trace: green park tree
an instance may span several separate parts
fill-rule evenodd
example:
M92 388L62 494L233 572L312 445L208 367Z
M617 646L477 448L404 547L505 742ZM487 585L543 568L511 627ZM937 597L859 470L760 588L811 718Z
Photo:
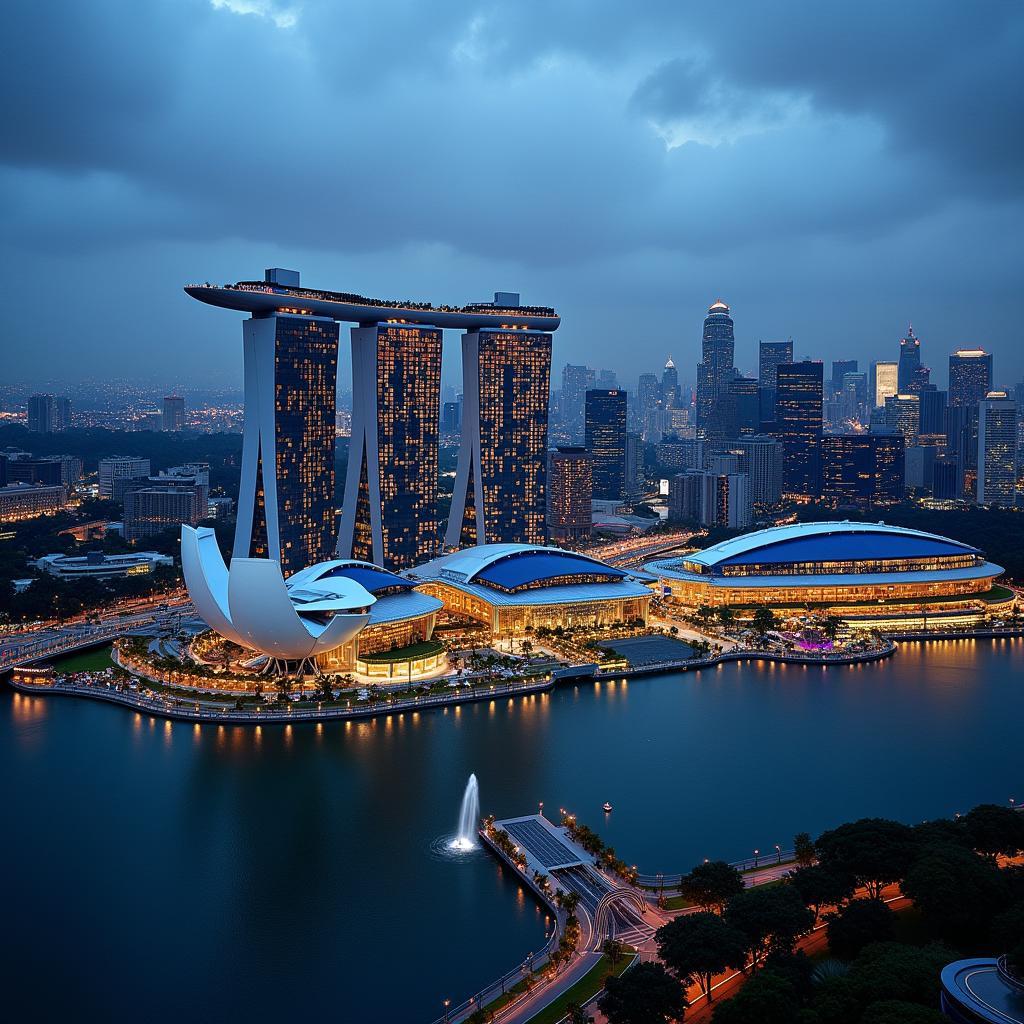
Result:
M683 898L704 910L722 913L726 904L731 898L745 890L742 876L736 868L721 860L705 862L696 866L681 879L679 890Z
M747 949L753 960L755 970L758 958L771 952L791 952L797 938L813 927L814 917L794 887L787 885L774 886L758 886L746 889L732 898L726 907L724 919L745 936Z
M804 867L808 866L814 863L816 859L816 853L813 841L808 832L800 832L794 838L794 853L798 864Z
M964 826L973 848L980 853L993 859L998 855L1014 856L1024 850L1024 814L1003 806L991 804L984 804L971 809L964 818Z
M837 906L852 896L855 886L852 876L843 873L833 868L816 864L799 868L790 875L790 882L799 894L805 905L812 910L816 922L823 908L827 906Z
M895 915L883 901L872 899L855 899L837 912L829 916L827 934L830 950L834 956L852 961L869 943L887 941L893 939Z
M841 873L851 875L859 886L864 887L872 898L878 898L885 887L902 879L917 851L912 831L907 825L884 819L862 819L840 826L819 836L815 845L820 863Z
M711 986L713 976L730 968L742 970L746 963L747 942L744 934L729 924L719 915L706 911L680 916L660 928L655 935L661 960L674 971L684 985L697 984L710 1003L713 998Z
M685 994L681 983L666 971L660 963L644 962L619 977L608 976L604 993L599 999L598 1006L608 1019L609 1024L664 1024L683 1021L685 1009Z

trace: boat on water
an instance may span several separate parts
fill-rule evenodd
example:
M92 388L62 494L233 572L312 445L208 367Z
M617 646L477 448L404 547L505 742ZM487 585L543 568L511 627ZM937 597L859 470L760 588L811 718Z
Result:
M611 803L606 801L603 805L603 809L605 813L610 813L613 808Z

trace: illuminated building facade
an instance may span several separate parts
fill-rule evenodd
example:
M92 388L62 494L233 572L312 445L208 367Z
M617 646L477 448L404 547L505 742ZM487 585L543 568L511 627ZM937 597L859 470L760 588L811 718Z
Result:
M16 481L0 488L0 522L12 522L44 515L54 514L62 510L67 502L67 489L62 485L35 485Z
M894 505L903 499L905 487L905 437L897 431L872 431L826 435L822 439L823 501L832 508L854 508L869 509L876 506Z
M324 560L334 550L335 467L334 463L338 325L328 318L281 313L254 317L243 322L245 402L241 482L233 557L267 558L278 561L285 576Z
M649 606L654 595L650 587L624 571L587 556L559 549L525 544L489 544L452 553L404 573L423 592L439 599L448 614L484 625L493 639L527 635L543 628L583 626L597 628L619 622L647 622Z
M734 367L734 325L729 306L719 298L709 308L703 324L702 345L702 360L697 369L696 426L700 431L709 420L716 401L735 372Z
M760 417L763 422L774 422L777 379L777 369L779 365L793 362L793 343L791 339L783 341L759 341L759 393Z
M874 408L883 408L887 397L899 393L898 378L898 366L897 362L877 361L871 364L870 393Z
M764 604L784 614L819 607L865 628L916 628L915 624L926 618L929 628L981 622L990 614L1005 614L1014 602L1013 591L993 585L1003 568L986 561L982 553L969 545L932 534L875 523L821 522L774 527L727 540L699 552L647 563L643 569L657 577L667 600L692 608L704 605L751 609Z
M981 349L959 349L949 356L949 381L948 404L953 407L975 407L981 402L992 387L992 355Z
M121 500L117 493L119 481L148 479L151 472L151 459L128 456L111 456L99 459L99 498L111 500Z
M921 363L920 340L914 333L912 325L910 325L906 336L900 340L900 346L897 373L897 386L900 393L906 394L914 392L920 379Z
M907 445L912 445L916 443L920 430L920 399L918 394L905 394L901 393L887 397L885 403L885 417L887 425L901 433L906 440Z
M1018 411L1016 402L1008 397L1007 392L988 392L979 406L977 501L979 505L1012 507L1016 504L1018 463L1017 452Z
M339 555L369 561L390 569L401 569L433 555L439 544L437 504L440 387L442 331L430 326L384 323L352 329L353 402L352 430L338 549Z
M589 539L592 531L593 461L586 449L581 447L561 447L549 453L547 485L548 490L547 525L548 538L555 543L572 545Z
M184 429L185 421L185 404L183 396L164 396L162 415L162 430L175 432Z
M784 451L783 482L783 495L800 500L815 499L820 494L821 442L823 426L823 363L805 360L781 365L777 369L776 416L774 434L782 442Z
M445 544L449 548L497 542L542 543L545 529L547 440L552 334L527 328L509 329L483 329L464 334L462 342L464 397L462 441Z
M627 404L626 392L618 389L593 389L586 392L585 423L585 443L592 460L593 498L612 500L622 499L625 494L626 430Z

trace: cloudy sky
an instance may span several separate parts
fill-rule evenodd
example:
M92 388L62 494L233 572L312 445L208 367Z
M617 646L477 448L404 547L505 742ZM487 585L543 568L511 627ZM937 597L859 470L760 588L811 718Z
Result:
M1024 377L1024 131L1024 5L1008 0L760 3L575 0L68 0L58 5L16 0L5 4L0 147L0 257L5 285L2 376L32 378L94 376L105 371L182 383L240 379L239 315L193 303L180 289L187 281L254 278L270 265L300 268L304 283L383 296L461 303L519 289L524 301L555 305L563 315L554 358L613 368L628 382L671 355L692 380L704 310L719 294L733 306L740 369L755 370L757 338L794 337L798 356L890 358L909 319L940 382L951 347L979 344L994 351L997 380L1010 384Z

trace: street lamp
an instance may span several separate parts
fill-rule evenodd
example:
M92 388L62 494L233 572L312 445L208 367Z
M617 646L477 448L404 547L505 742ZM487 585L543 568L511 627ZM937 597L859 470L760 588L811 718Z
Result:
M775 844L775 848L777 852L777 863L781 864L781 851L780 844Z
M449 1009L451 1001L449 997L444 1000L444 1021L447 1023L449 1020Z
M543 817L543 805L544 807L543 801L539 801L539 809L538 813L540 817Z
M758 859L760 851L755 848L753 852L754 854L754 864L755 870L758 866Z

